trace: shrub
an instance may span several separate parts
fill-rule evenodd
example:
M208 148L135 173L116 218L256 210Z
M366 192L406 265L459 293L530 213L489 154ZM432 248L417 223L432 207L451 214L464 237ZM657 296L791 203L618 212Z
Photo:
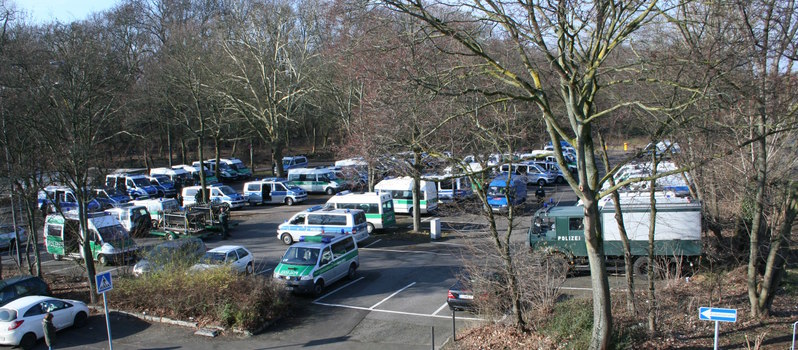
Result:
M185 320L193 319L203 324L210 324L254 330L259 326L283 315L288 309L287 294L269 279L258 276L246 276L238 274L227 268L222 268L188 272L180 269L166 268L160 271L139 278L123 277L115 282L114 296L110 301L113 306L120 309Z

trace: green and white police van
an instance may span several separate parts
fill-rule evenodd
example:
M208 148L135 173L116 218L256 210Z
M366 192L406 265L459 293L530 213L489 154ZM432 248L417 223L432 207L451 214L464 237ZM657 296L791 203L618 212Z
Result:
M125 229L116 218L106 212L88 213L88 227L91 252L93 259L102 265L106 265L112 262L123 261L135 258L138 247L130 237ZM67 255L78 259L82 258L79 240L82 236L76 211L66 212L66 217L59 214L48 215L45 221L44 232L45 245L48 253L52 254L56 261Z
M356 209L341 209L323 208L320 206L315 206L301 212L297 213L287 221L279 225L277 231L277 237L287 245L289 245L299 240L301 236L308 236L329 234L352 235L359 243L369 237L366 216L362 210Z
M357 243L352 235L322 235L320 236L301 236L298 243L288 248L273 273L273 278L284 285L291 292L321 294L325 287L345 277L355 279L356 271L359 266L359 255Z
M366 217L368 233L370 234L376 229L382 229L388 227L396 226L395 214L393 208L393 203L391 195L387 193L378 194L374 192L356 193L351 193L348 191L343 191L330 198L324 207L336 209L359 209L364 211Z
M322 192L331 195L346 189L346 182L342 179L338 179L331 169L321 168L317 169L313 168L288 169L288 180L291 185L299 187L308 192Z
M414 183L413 177L399 177L397 178L384 179L375 185L375 190L378 194L387 193L392 195L394 206L395 213L404 213L412 215L413 209L413 203L412 190ZM434 182L430 181L421 180L420 185L420 213L425 214L429 213L437 209L438 203L438 195L436 186Z

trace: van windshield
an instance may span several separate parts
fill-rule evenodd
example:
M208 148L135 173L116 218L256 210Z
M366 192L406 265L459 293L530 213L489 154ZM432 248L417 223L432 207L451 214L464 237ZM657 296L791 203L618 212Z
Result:
M491 196L503 196L506 194L507 188L502 186L490 186L488 190L488 195Z
M281 261L282 263L294 265L306 265L310 266L315 265L318 259L319 253L319 248L299 247L290 247L286 252Z
M138 187L145 187L150 185L150 183L146 180L148 179L141 177L143 178L136 178L131 180L135 183L135 185Z
M152 177L160 184L170 183L171 181L169 177L165 175L157 175Z
M98 232L102 238L104 242L119 241L125 240L128 236L124 228L120 225L112 225L114 226L109 226L98 228Z
M223 194L228 196L236 194L235 190L228 186L220 186L219 189Z
M331 172L329 173L318 174L318 181L325 181L330 182L335 180L336 178L335 174Z

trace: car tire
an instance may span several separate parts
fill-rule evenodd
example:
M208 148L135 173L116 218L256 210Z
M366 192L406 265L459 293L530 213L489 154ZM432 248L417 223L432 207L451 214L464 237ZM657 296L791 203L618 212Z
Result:
M108 266L110 262L108 258L105 255L101 254L97 256L98 263L102 266Z
M356 276L356 265L353 263L352 265L351 263L347 274L347 278L350 280L354 280Z
M165 193L163 191L159 191L158 190L157 195L159 198L163 198L165 197Z
M175 235L172 233L166 233L165 238L166 236L166 239L170 241L175 239Z
M546 180L544 179L539 179L537 182L539 186L545 186L546 184Z
M281 239L283 243L287 245L291 245L293 243L293 239L291 235L287 233L285 233L281 235Z
M33 333L26 333L21 339L19 345L20 348L26 350L34 348L38 339L36 335Z
M327 195L331 195L335 194L335 190L333 188L329 187L325 190L325 191Z
M87 314L82 311L75 315L75 317L73 323L73 327L76 328L80 328L84 326L85 326L87 319Z
M254 274L254 266L252 262L251 262L247 264L245 271L246 275L250 275Z
M370 234L372 234L375 229L374 225L371 223L367 223L367 232Z
M294 204L294 200L291 198L289 197L285 199L285 204L289 206L292 206Z
M317 296L321 295L324 289L324 281L320 279L314 284L313 293L316 297Z
M565 181L564 177L560 176L559 175L556 179L556 183L561 184L563 184Z

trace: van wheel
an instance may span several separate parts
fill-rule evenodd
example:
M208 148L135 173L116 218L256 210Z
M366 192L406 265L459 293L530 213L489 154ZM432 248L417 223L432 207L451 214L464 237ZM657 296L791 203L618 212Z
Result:
M250 262L246 267L246 275L252 275L254 272L254 267L253 263Z
M558 176L556 180L557 183L559 184L563 184L565 182L564 177L560 176Z
M287 245L291 245L293 242L292 236L290 234L286 233L284 233L281 237L282 242Z
M35 345L37 340L37 336L33 333L26 333L21 339L19 345L20 348L25 349L32 349Z
M539 179L537 183L538 183L539 186L545 186L546 184L546 180L544 179Z
M313 291L314 295L318 296L322 293L324 288L324 284L323 280L320 280L315 283Z
M373 234L372 233L375 229L374 225L371 223L367 223L367 231L369 234Z
M292 206L294 204L294 200L291 198L289 197L285 199L285 204L289 206Z
M332 188L330 187L326 189L326 193L327 195L331 195L335 194L335 190Z
M98 261L101 266L105 266L109 265L109 259L104 255L100 254L97 258Z
M167 240L171 240L170 241L175 239L175 235L172 233L166 233L165 237L166 237Z
M351 264L349 268L347 276L349 280L354 280L356 276L356 266L355 264Z

